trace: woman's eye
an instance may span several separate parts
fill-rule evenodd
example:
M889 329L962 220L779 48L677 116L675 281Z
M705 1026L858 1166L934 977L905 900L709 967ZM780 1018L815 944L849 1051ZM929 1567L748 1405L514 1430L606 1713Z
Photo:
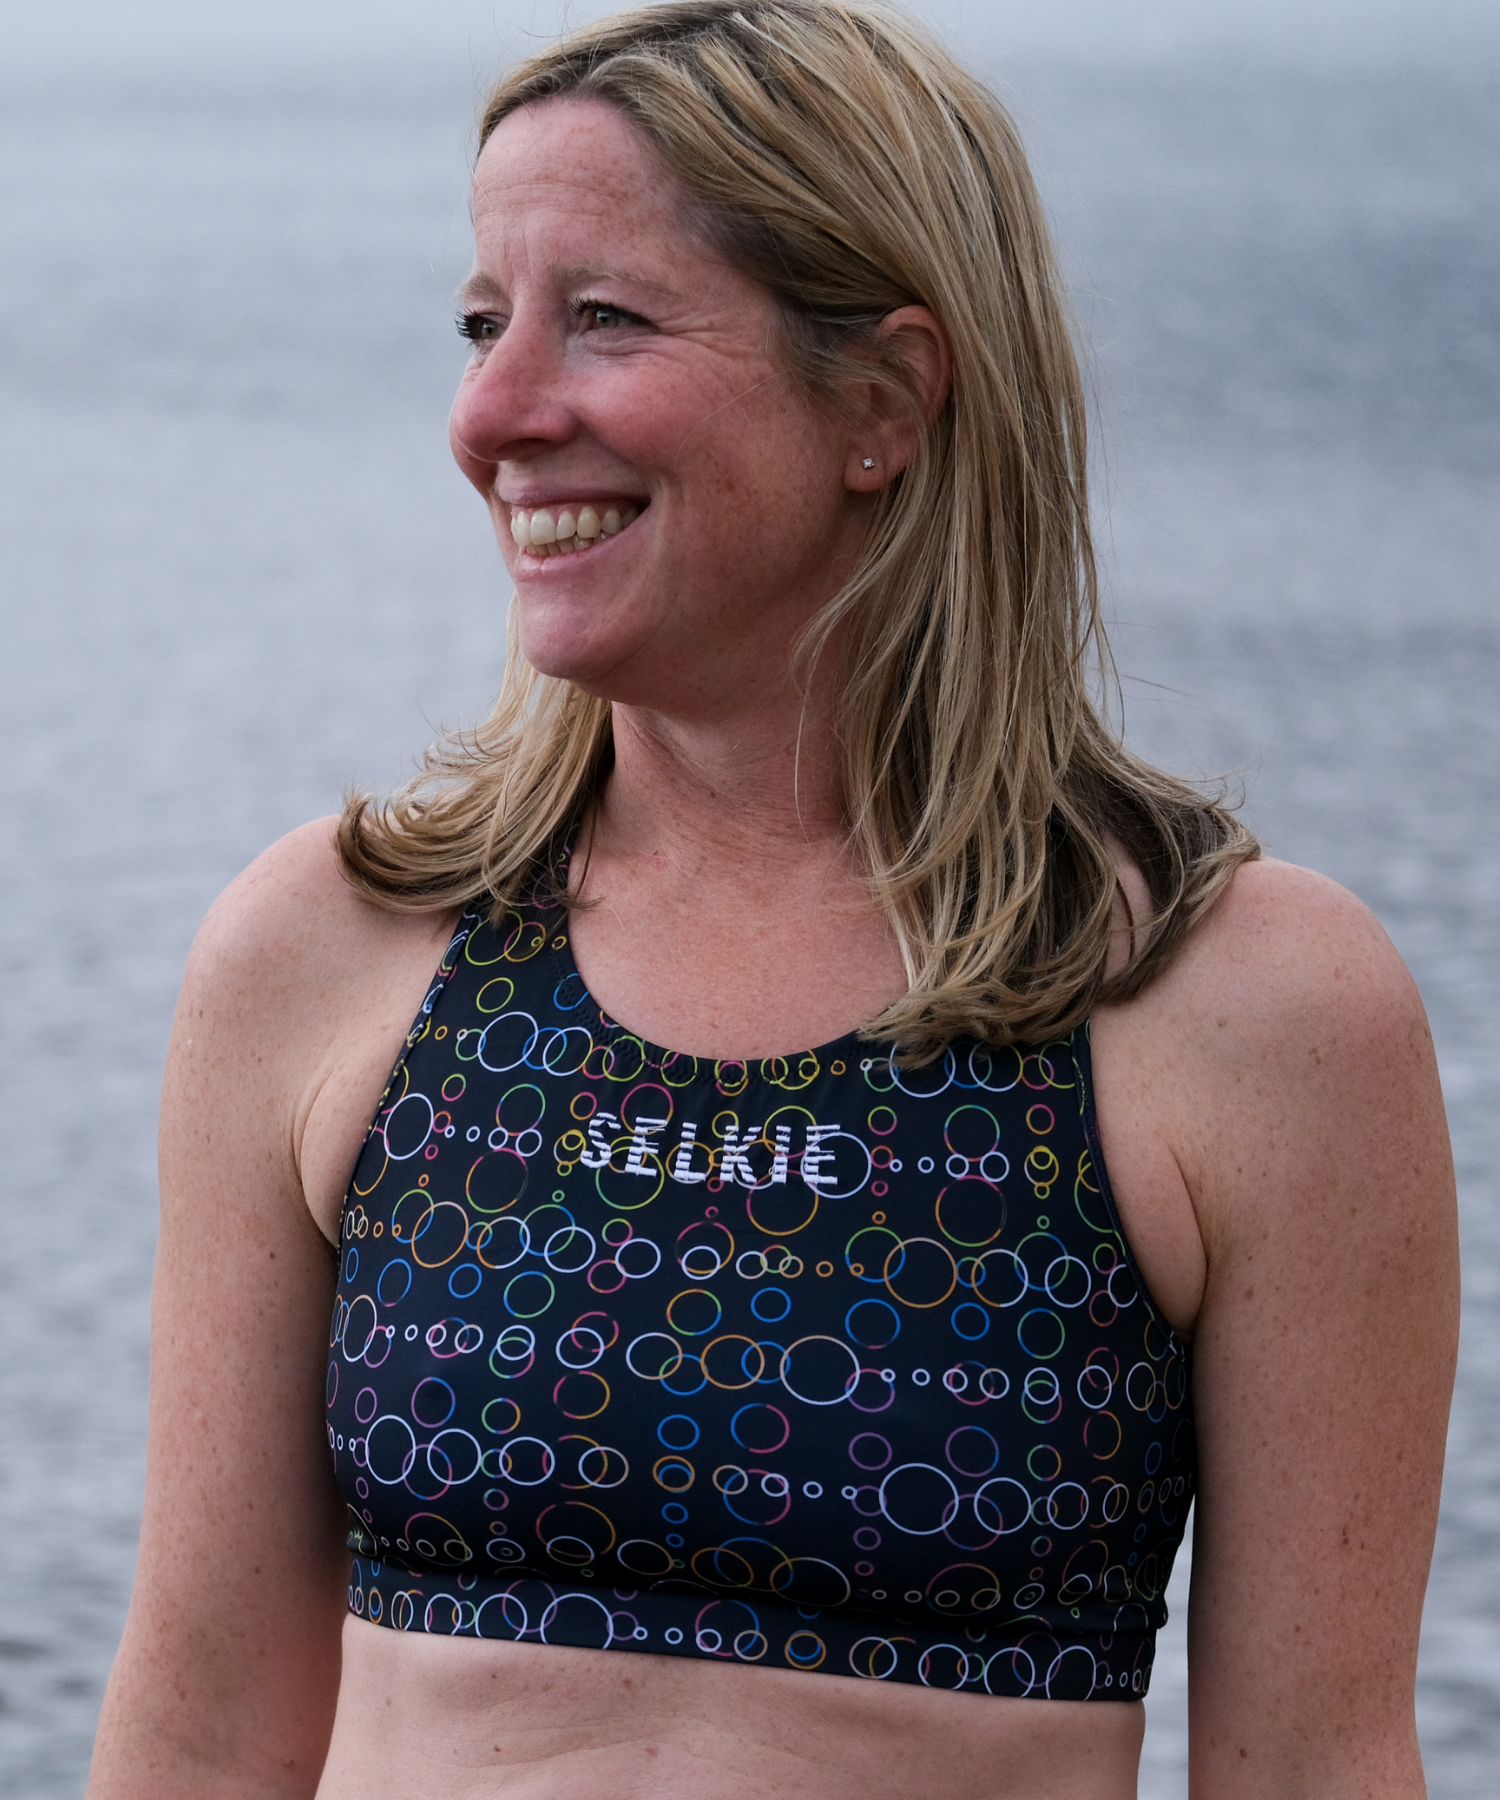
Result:
M582 322L588 330L610 330L617 329L632 322L634 316L619 308L590 300L578 302L577 310Z
M501 323L494 316L473 312L460 314L456 322L459 334L473 344L477 345L491 343L501 335Z

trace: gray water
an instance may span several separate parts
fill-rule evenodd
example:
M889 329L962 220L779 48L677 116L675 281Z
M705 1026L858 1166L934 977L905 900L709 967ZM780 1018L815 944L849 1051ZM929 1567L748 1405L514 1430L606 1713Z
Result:
M154 1231L152 1113L177 975L197 920L216 891L271 838L337 803L343 785L396 780L437 725L475 717L498 679L505 586L480 508L447 460L443 419L460 362L448 297L465 264L464 145L470 83L408 64L340 83L327 64L294 77L30 79L0 88L0 724L6 780L1 788L0 1158L0 1786L36 1800L77 1793L131 1578L142 1476L148 1294ZM1131 737L1152 756L1188 772L1235 768L1269 848L1340 879L1373 906L1414 968L1433 1017L1459 1161L1467 1279L1464 1344L1442 1524L1423 1640L1420 1711L1431 1791L1443 1800L1491 1794L1500 1757L1500 960L1496 920L1500 767L1500 60L1447 71L1334 74L1231 62L1012 71L1012 96L1037 149L1094 360L1102 434L1100 512ZM1184 1796L1184 1640L1175 1621L1161 1646L1141 1790L1152 1800Z

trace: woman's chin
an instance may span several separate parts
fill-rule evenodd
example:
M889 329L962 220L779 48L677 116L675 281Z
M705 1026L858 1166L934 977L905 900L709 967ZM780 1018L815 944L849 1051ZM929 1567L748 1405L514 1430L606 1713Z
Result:
M587 692L611 698L612 678L628 655L628 647L612 641L601 641L598 635L545 628L528 630L528 622L523 616L519 634L520 649L527 662L541 675L569 682Z

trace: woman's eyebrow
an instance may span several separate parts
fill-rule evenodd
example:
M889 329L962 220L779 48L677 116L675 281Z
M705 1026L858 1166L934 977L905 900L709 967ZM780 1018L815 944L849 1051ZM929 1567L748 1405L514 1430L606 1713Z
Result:
M457 291L456 300L463 305L483 301L492 301L503 297L500 288L488 275L475 271L463 282Z
M599 264L576 264L557 269L556 274L565 287L586 287L605 282L618 282L642 293L662 299L676 298L676 290L642 275ZM491 302L505 298L504 290L492 277L481 271L476 271L467 278L457 291L456 299L461 305L476 302Z
M579 263L559 269L558 273L566 285L573 287L588 287L600 283L619 282L644 293L664 298L675 297L677 290L642 274L603 264L585 264Z

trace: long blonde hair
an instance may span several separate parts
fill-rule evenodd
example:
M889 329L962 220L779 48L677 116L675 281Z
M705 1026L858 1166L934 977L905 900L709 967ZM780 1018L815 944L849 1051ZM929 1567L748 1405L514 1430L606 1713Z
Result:
M1047 229L1016 130L996 98L898 9L848 0L677 0L584 26L503 76L483 108L480 144L517 108L555 96L597 97L619 108L649 139L688 197L690 227L778 299L790 365L832 403L844 379L877 377L903 392L902 367L879 356L875 328L896 307L920 302L939 319L953 350L952 392L910 467L885 490L855 575L813 623L798 649L805 669L840 626L845 642L837 720L849 835L903 949L909 989L866 1029L922 1059L963 1033L997 1044L1066 1032L1098 1004L1140 990L1258 846L1224 807L1128 753L1093 697L1110 668L1100 620L1087 500L1085 402ZM421 910L490 896L503 908L541 855L575 829L611 765L610 705L527 666L512 635L506 681L491 717L429 750L422 775L381 807L351 796L338 835L346 872L363 893L389 907ZM1120 848L1139 866L1152 900L1127 966L1105 976Z

